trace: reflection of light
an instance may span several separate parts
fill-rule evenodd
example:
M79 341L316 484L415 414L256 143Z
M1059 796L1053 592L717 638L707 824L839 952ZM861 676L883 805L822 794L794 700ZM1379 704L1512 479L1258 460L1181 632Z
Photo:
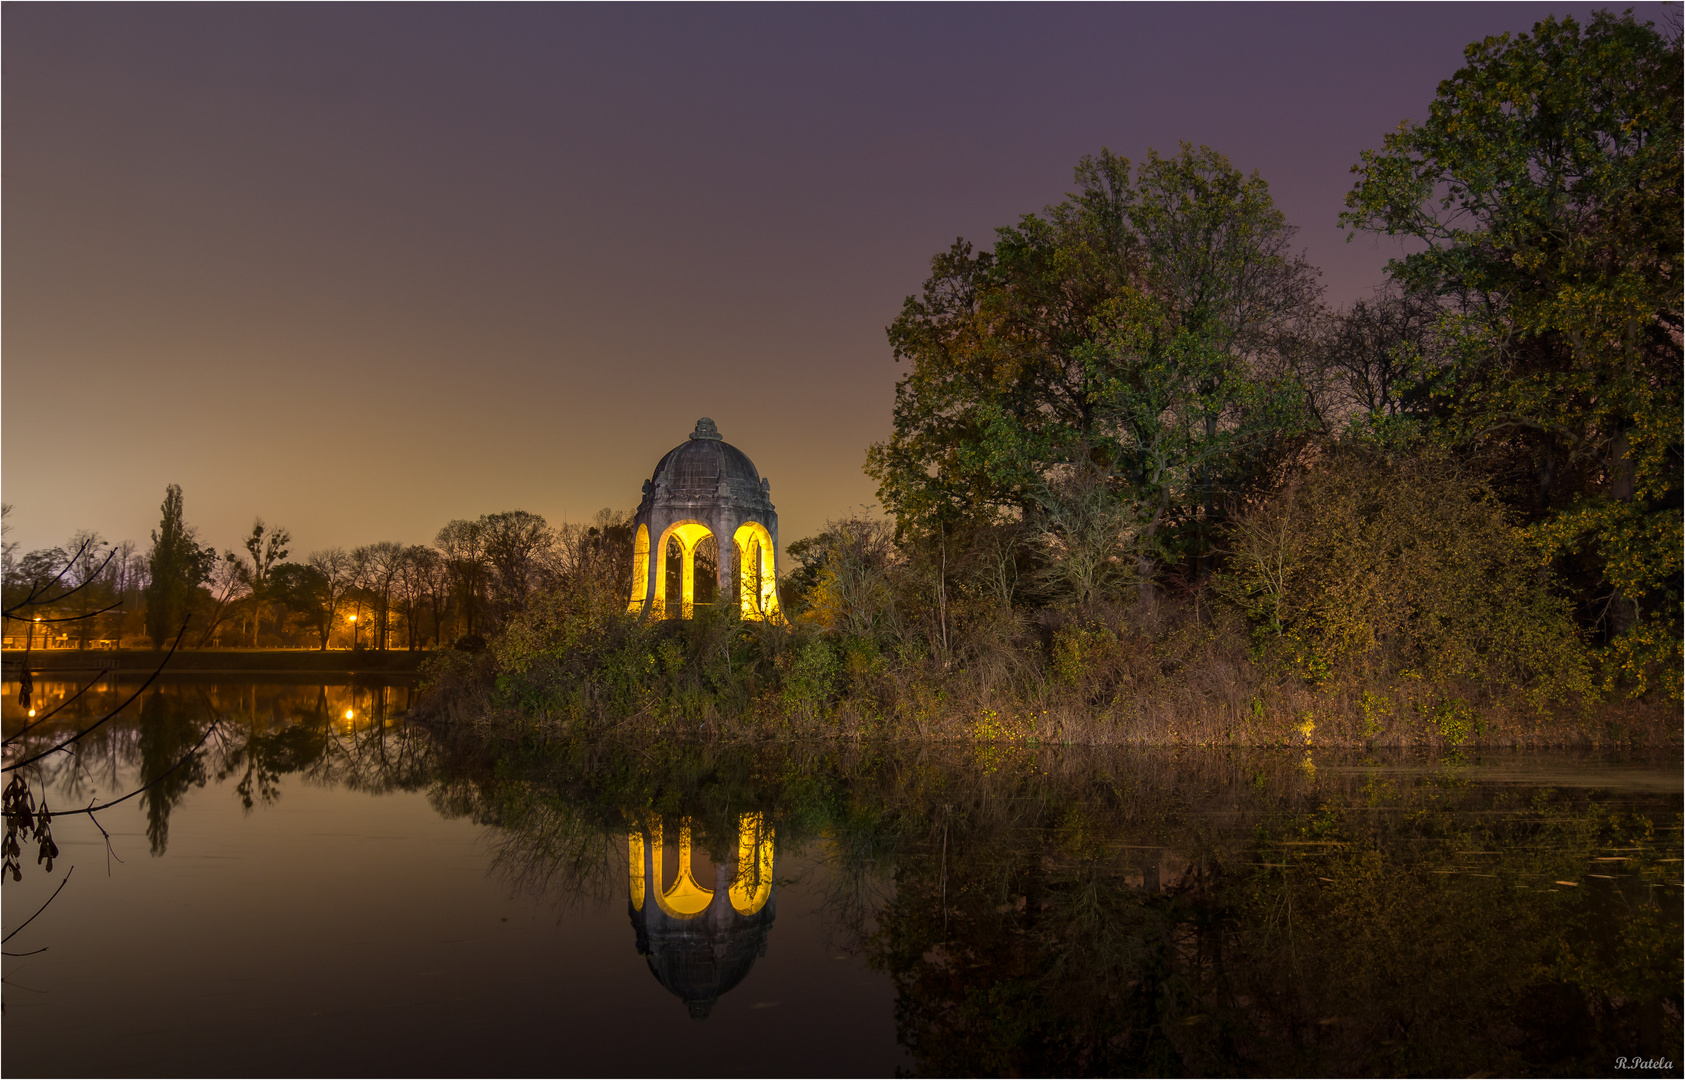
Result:
M354 711L351 709L347 709L343 717L348 721L352 720L354 717Z

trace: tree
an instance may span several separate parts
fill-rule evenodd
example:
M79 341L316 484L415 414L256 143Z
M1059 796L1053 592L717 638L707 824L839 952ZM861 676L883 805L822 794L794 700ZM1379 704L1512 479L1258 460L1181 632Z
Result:
M1610 638L1610 673L1642 691L1650 664L1678 673L1681 603L1681 46L1631 17L1598 13L1583 30L1573 19L1546 19L1526 35L1491 37L1467 47L1465 67L1441 84L1425 123L1403 125L1359 161L1343 224L1415 240L1421 249L1390 264L1391 275L1407 289L1444 299L1457 354L1435 394L1450 437L1497 476L1500 492L1530 523L1532 537L1574 586L1583 612Z
M316 631L323 650L331 630L334 602L336 598L328 575L313 564L280 563L272 568L267 589L271 597L304 616Z
M1076 520L1064 496L1100 488L1125 509L1130 540L1146 561L1168 561L1209 550L1210 522L1226 494L1246 488L1291 437L1314 421L1291 360L1317 310L1315 272L1288 248L1293 232L1272 204L1262 178L1242 175L1215 151L1184 145L1174 158L1150 153L1139 169L1107 150L1077 166L1078 191L1064 202L998 231L994 249L977 254L962 240L936 259L922 297L910 297L888 333L897 358L912 366L897 388L893 437L869 451L867 469L903 533L1014 517L1039 520L1055 537L1054 552L1094 546L1060 541L1061 520Z
M201 648L214 641L220 646L219 628L228 616L233 605L246 597L249 591L239 558L232 550L226 550L220 559L215 562L206 580L210 583L209 594L211 606L197 645Z
M542 516L518 510L481 516L479 524L486 558L494 572L495 598L504 617L524 609L529 595L536 584L543 554L551 543L551 532Z
M449 564L442 554L435 549L428 549L429 556L418 563L433 623L433 640L435 648L443 643L443 619L448 603L452 580Z
M409 651L415 650L420 622L418 616L429 593L430 586L437 578L435 567L442 565L442 557L431 548L421 545L411 545L403 550L401 563L398 573L398 587L403 602L406 627L406 646Z
M114 620L114 635L119 641L138 634L144 625L144 605L142 600L146 579L146 557L138 554L135 541L125 540L115 545L113 557L107 571L112 592L120 606Z
M320 642L320 650L326 651L331 634L337 609L352 584L352 559L341 546L309 552L305 563L320 575L319 587L312 595L316 605L312 611Z
M251 643L254 648L258 643L259 626L265 605L270 597L269 578L271 568L286 558L291 537L289 531L282 527L269 528L261 518L256 518L250 534L243 542L247 555L243 558L233 554L229 557L236 562L241 580L249 591L252 609L252 629Z
M369 590L375 601L377 628L377 650L386 651L392 591L405 564L405 547L390 540L356 548L352 553L353 563L363 569L359 584Z
M68 567L65 577L66 583L77 590L76 629L79 649L86 649L98 615L117 604L107 571L114 558L111 545L96 532L84 529L77 532L61 549L63 562Z
M145 592L147 607L146 630L155 648L161 648L186 621L196 588L208 578L217 559L215 548L196 543L196 530L183 522L183 497L180 485L170 484L167 488L159 528L151 533L152 547L148 559L149 582Z
M1405 290L1395 282L1378 290L1372 298L1359 301L1329 320L1321 333L1319 370L1333 384L1327 389L1328 407L1324 427L1333 430L1345 423L1369 434L1383 434L1394 441L1421 434L1419 424L1433 418L1433 391L1448 369L1439 327L1446 309L1439 298L1428 293Z
M0 503L0 577L7 581L11 579L19 545L17 541L9 539L12 528L10 520L15 505L9 503Z
M435 543L443 555L455 584L459 605L465 620L465 635L472 637L475 633L475 617L486 574L485 536L482 522L457 519L446 524L436 536Z
M359 635L361 627L367 624L361 619L363 606L368 600L368 589L374 575L373 548L365 545L352 549L348 555L348 562L346 595L354 600L355 609L349 617L352 627L351 638L353 651L360 646Z

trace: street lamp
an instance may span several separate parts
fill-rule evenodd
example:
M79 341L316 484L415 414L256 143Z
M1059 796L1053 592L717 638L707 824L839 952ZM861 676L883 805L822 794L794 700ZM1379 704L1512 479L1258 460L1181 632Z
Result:
M356 612L346 616L351 626L353 637L352 649L354 650L356 646L357 616Z

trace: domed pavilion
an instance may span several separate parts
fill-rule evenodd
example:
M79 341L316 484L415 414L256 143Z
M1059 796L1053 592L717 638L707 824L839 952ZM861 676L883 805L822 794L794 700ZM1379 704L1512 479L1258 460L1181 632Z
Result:
M694 614L697 545L713 536L717 550L716 568L718 601L727 604L734 595L744 619L780 620L776 583L777 516L770 498L770 484L744 452L724 441L711 418L701 418L687 440L661 457L650 480L644 483L642 500L635 516L634 556L629 611L665 618L672 613L688 619ZM682 566L679 597L668 596L669 545L675 539Z

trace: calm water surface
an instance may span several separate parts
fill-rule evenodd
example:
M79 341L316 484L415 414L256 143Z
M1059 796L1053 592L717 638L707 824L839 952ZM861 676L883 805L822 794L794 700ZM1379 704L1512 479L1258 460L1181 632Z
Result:
M1679 1074L1681 779L1676 756L1468 754L1453 760L1320 754L1107 753L1001 744L887 752L769 744L749 750L681 745L534 747L499 759L462 753L431 729L402 723L407 687L176 680L148 691L118 718L41 765L35 789L57 813L154 786L97 815L55 819L59 858L49 874L25 841L21 881L4 884L4 929L11 935L75 869L59 897L7 943L5 960L3 1068L8 1075L553 1074L664 1075L1574 1073L1641 1075L1617 1060L1667 1058ZM5 685L7 754L50 747L135 689L104 683L36 729ZM36 705L53 706L79 684L36 682Z

